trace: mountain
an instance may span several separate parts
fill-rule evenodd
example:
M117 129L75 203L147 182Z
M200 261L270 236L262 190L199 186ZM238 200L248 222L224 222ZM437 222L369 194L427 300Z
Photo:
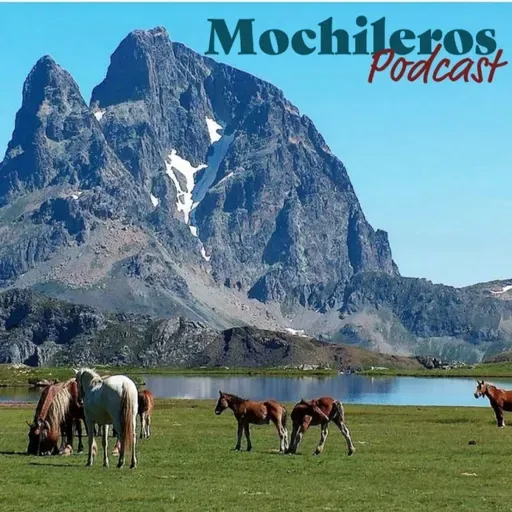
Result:
M249 74L200 55L171 39L163 27L130 33L114 52L104 80L94 88L89 106L72 77L48 56L39 60L27 77L13 135L0 168L0 288L27 289L115 314L187 319L218 332L249 326L272 331L302 331L322 340L348 343L390 353L436 355L474 361L512 346L511 304L499 293L486 293L484 288L457 289L401 276L393 260L387 233L373 228L366 220L343 163L333 154L311 120L287 100L280 89Z

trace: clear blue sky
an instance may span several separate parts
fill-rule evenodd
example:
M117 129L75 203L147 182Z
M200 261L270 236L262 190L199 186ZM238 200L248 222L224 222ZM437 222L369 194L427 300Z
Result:
M395 83L381 76L371 85L366 82L370 61L368 56L298 56L289 52L279 56L221 56L221 60L275 83L314 122L334 152L344 161L365 213L374 227L388 231L395 260L403 275L425 277L434 281L460 286L493 279L512 277L512 64L499 70L493 84L438 83ZM512 60L512 4L45 4L0 4L0 45L2 49L0 111L0 151L2 155L12 132L15 114L20 105L23 81L37 59L48 53L75 77L87 102L94 86L104 78L111 54L128 31L164 25L173 40L182 42L202 54L207 50L209 35L208 18L223 18L232 23L239 18L255 18L256 33L275 27L291 33L297 29L311 28L332 15L336 27L356 33L355 18L363 13L371 22L385 15L389 31L407 28L419 33L430 28L450 29L461 28L474 32L484 28L495 28L498 46L504 49L505 57Z

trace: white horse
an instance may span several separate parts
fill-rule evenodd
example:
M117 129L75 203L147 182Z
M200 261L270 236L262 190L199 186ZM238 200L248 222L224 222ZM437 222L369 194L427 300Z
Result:
M102 378L93 369L83 368L74 372L78 384L79 396L83 399L85 420L88 432L89 448L87 466L92 466L97 452L96 443L94 437L94 422L103 426L102 438L103 454L103 466L109 467L107 447L108 443L108 426L112 424L117 433L120 444L120 450L117 468L123 467L125 459L125 451L131 447L131 468L136 467L137 463L135 450L136 440L136 421L138 409L138 392L135 383L129 378L123 375L119 375Z

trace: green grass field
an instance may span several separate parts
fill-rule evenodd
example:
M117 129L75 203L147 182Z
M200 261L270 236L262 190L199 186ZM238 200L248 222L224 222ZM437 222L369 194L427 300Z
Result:
M428 370L430 369L415 369L411 370L405 369L369 370L363 371L358 373L365 375L384 376L402 376L425 377L444 377L451 378L461 377L490 378L512 378L512 362L508 362L485 363L475 364L473 367L448 369L444 370L440 369Z
M273 375L294 377L302 375L324 377L335 375L337 371L318 369L305 371L296 369L276 368L200 368L196 369L158 368L140 368L105 366L96 366L95 369L101 374L124 374L129 376L138 384L143 384L143 375L194 375L255 375ZM65 367L17 367L5 364L0 364L0 387L28 386L29 382L46 379L51 380L65 381L73 376L72 368Z
M512 470L512 429L497 429L491 408L453 408L346 406L346 418L357 450L354 456L348 458L342 435L331 426L324 453L317 458L310 455L319 439L319 427L309 430L297 456L277 454L278 438L272 426L252 427L253 452L232 452L235 441L235 422L229 410L220 417L213 415L214 403L210 401L157 401L153 424L153 437L138 444L139 468L118 470L112 457L110 468L102 468L100 451L94 468L85 468L85 453L68 457L30 457L23 454L27 439L26 420L31 420L33 407L0 407L0 511L61 511L96 510L119 511L310 511L466 511L510 510L510 481ZM468 445L469 440L475 440L477 445Z

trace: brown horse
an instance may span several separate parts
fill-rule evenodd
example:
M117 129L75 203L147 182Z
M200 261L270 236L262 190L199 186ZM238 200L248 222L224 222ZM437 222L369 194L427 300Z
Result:
M491 407L492 407L495 413L498 427L501 428L505 427L503 411L512 411L512 391L507 391L485 382L482 380L481 382L477 380L477 387L474 394L475 398L479 398L485 396L489 399Z
M141 431L140 436L141 440L144 437L148 439L150 438L150 432L151 416L153 411L154 405L154 397L150 390L142 390L138 392L138 414L140 418L141 426Z
M138 392L138 413L141 423L141 431L140 438L146 437L148 440L150 436L150 431L151 417L154 406L154 397L150 390L143 390ZM111 454L115 456L119 455L120 449L120 442L118 439ZM114 436L116 436L115 429L114 430Z
M73 425L76 427L79 439L78 452L83 452L81 421L84 417L83 407L78 398L78 388L74 378L66 382L49 385L43 390L35 412L33 423L29 424L29 441L27 453L31 455L49 455L59 453L70 454L72 450L73 438ZM60 449L58 448L59 434L63 435Z
M302 400L296 404L291 414L293 425L290 446L287 453L295 453L305 433L310 426L321 425L321 436L320 441L313 455L318 455L323 451L328 433L328 423L331 421L339 428L346 441L348 449L348 456L352 455L355 450L350 435L350 433L345 423L344 410L342 403L330 397L323 397L308 401Z
M285 453L288 443L288 435L286 427L287 412L284 406L273 400L258 402L244 399L232 394L225 393L219 391L220 396L215 409L215 414L220 415L225 409L230 408L233 412L238 423L237 442L235 450L241 450L242 433L244 432L247 440L247 451L251 451L252 447L249 424L254 424L258 425L267 424L272 421L276 427L280 440L280 452Z

